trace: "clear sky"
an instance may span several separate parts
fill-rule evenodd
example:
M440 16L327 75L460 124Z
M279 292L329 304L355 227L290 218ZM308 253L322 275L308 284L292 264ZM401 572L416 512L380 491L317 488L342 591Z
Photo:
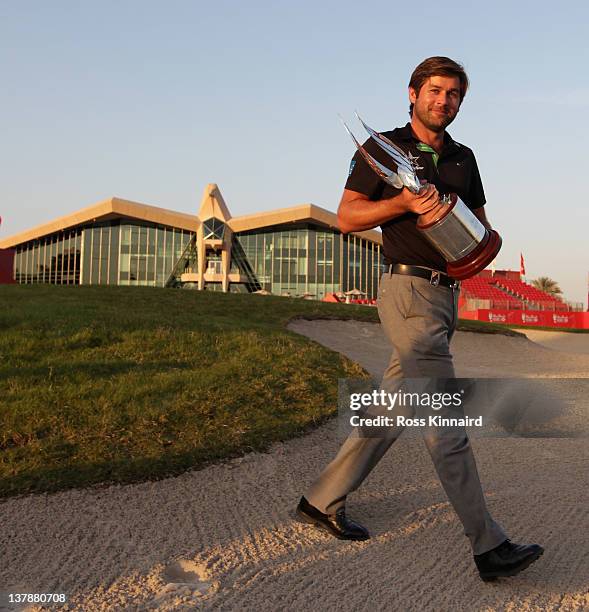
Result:
M340 112L364 138L352 114L356 108L373 128L385 131L408 121L407 85L411 71L425 57L444 54L465 64L472 86L449 133L475 151L486 191L488 217L505 239L496 267L518 269L520 250L524 254L528 280L546 274L559 282L568 300L585 301L587 293L589 212L587 200L589 81L588 3L580 2L449 2L249 1L149 1L53 2L0 0L0 135L0 238L7 236L113 196L195 214L206 183L217 182L233 216L309 202L336 211L354 147L336 116Z

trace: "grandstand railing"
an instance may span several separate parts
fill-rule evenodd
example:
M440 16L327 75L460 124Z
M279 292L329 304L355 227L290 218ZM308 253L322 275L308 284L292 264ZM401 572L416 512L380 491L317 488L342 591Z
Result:
M548 311L559 311L563 312L578 311L584 311L584 304L580 303L565 303L549 301L540 301L536 302L492 299L477 298L466 296L465 301L466 310L488 309L511 310Z
M468 310L488 309L511 310L519 310L524 309L524 305L520 302L516 302L512 300L505 300L489 299L466 297L465 309Z

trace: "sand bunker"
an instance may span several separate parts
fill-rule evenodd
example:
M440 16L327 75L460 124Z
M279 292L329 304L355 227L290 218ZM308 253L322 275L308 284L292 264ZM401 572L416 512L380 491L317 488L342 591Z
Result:
M334 421L304 437L274 446L269 454L255 454L158 482L14 498L0 503L0 591L66 593L69 610L275 610L279 609L354 610L370 608L407 611L446 610L589 610L589 513L589 455L587 438L512 438L472 440L492 514L516 541L539 542L546 548L543 558L515 578L484 584L475 572L467 539L442 490L422 440L400 438L357 492L350 496L347 509L370 529L373 538L366 542L343 542L292 520L292 512L301 493L336 452L341 442ZM575 379L589 377L589 355L557 352L521 338L458 333L452 346L459 376L543 376ZM390 351L376 324L298 321L292 328L352 357L378 377L383 372ZM587 399L577 396L575 418L580 425L588 419Z
M546 348L562 352L584 354L589 354L589 333L576 333L557 331L545 331L529 329L530 330L520 330L526 335L528 339Z

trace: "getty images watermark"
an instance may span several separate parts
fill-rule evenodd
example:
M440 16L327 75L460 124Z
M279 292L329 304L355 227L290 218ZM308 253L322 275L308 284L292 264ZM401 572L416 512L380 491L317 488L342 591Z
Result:
M452 408L459 409L463 407L464 389L454 393L446 392L415 392L398 390L393 392L375 389L370 392L350 394L349 406L351 411L358 411L371 408L377 411L384 409L392 413L401 408L413 408L417 410L430 409L435 412L422 416L409 416L405 414L378 414L367 416L358 413L350 415L350 426L355 427L389 427L394 425L404 427L444 426L448 427L483 426L483 416L472 417L466 416L443 416L439 411L445 408Z
M347 435L353 430L359 437L380 437L397 436L404 430L408 436L425 434L462 437L465 432L474 437L589 437L589 378L566 379L542 378L511 379L463 378L447 379L408 379L388 380L382 385L371 379L340 379L338 394L338 416L340 432Z

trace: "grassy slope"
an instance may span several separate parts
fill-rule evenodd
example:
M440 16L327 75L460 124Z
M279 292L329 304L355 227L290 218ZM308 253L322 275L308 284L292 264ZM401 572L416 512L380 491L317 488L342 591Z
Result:
M359 368L342 357L284 329L286 323L292 316L355 316L374 321L375 313L370 309L253 295L235 295L143 288L12 286L0 288L0 495L65 488L105 481L124 482L159 477L250 450L267 448L270 443L294 435L334 414L337 377L363 375Z
M222 458L267 448L272 442L297 435L335 413L337 378L365 375L359 367L335 353L284 329L292 317L378 320L376 309L266 296L123 287L63 287L39 286L0 286L0 496L60 489L102 482L129 482L166 476ZM502 327L463 322L464 328L502 333Z

